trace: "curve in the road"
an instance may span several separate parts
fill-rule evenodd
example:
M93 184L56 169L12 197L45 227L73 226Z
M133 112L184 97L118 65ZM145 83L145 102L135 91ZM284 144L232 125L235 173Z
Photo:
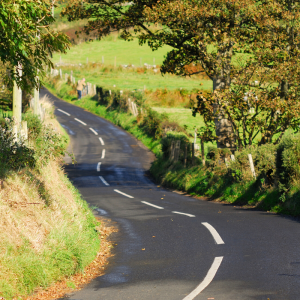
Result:
M254 211L248 211L230 206L202 201L168 191L154 185L145 173L153 160L153 154L130 135L109 122L82 109L53 97L47 90L41 90L41 94L47 94L54 103L58 120L68 131L71 137L71 143L78 165L66 165L65 169L69 177L88 202L97 208L98 213L114 220L119 224L120 233L116 239L115 256L108 268L106 275L96 279L79 292L69 295L67 299L115 299L220 299L272 299L297 300L300 283L300 270L299 239L295 238L300 232L299 224L296 220Z

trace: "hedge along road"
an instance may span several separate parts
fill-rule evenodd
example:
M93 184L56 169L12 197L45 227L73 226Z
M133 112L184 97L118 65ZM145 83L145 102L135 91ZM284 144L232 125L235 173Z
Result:
M157 187L145 174L154 158L153 154L128 133L107 121L80 108L58 99L49 93L46 89L41 89L40 96L48 95L55 105L57 119L68 132L71 138L71 146L77 161L76 165L66 165L65 170L86 201L97 208L99 214L108 217L117 222L120 230L115 239L114 256L109 265L105 275L96 279L81 290L63 299L79 300L118 299L176 299L180 300L203 299L285 299L299 299L300 273L300 225L297 220L263 212L246 210L233 206L199 200Z

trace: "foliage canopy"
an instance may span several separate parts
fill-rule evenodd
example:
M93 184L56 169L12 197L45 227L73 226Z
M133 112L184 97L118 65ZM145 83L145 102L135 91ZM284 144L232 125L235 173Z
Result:
M11 85L14 80L22 89L27 90L38 84L37 75L42 74L45 65L51 67L53 66L49 56L55 51L65 52L69 45L68 37L62 33L56 32L50 28L50 24L55 21L51 14L52 0L4 0L0 2L0 59L3 63L7 63L8 71L5 77L5 83ZM23 74L18 72L21 68Z
M170 72L174 74L186 76L203 72L213 80L214 92L208 96L199 96L194 111L203 115L207 126L201 129L201 137L207 140L217 139L219 147L240 148L256 142L263 144L269 142L278 143L286 129L291 128L297 131L300 124L300 108L298 104L299 92L299 36L300 4L298 0L181 0L134 0L130 2L123 0L118 1L92 0L84 1L72 0L63 12L70 20L81 19L89 19L88 24L83 28L87 33L97 30L100 37L104 36L115 30L127 41L137 37L141 45L147 43L154 51L163 45L168 45L173 48L167 55L161 69L162 73ZM201 65L200 69L186 67L192 64Z

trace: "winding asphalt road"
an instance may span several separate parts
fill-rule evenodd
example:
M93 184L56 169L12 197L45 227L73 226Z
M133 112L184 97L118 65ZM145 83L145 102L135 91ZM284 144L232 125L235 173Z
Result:
M71 138L71 145L77 161L77 166L67 165L65 169L69 177L89 204L96 207L99 214L107 217L118 223L119 229L115 242L114 256L104 276L98 278L79 291L63 299L80 300L156 299L185 300L199 299L234 300L252 299L289 300L300 299L300 224L294 219L257 211L250 211L231 206L199 200L157 187L147 176L146 172L154 158L153 154L132 136L109 122L82 109L60 100L50 94L46 89L42 89L40 96L47 94L56 107L55 113L60 123L68 132Z

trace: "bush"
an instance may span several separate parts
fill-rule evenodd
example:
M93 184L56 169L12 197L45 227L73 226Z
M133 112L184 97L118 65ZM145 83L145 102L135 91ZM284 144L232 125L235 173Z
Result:
M49 126L43 126L40 135L36 138L35 143L35 156L39 163L47 163L50 159L54 159L63 156L65 152L65 148L67 143L67 138L64 136L60 135L56 132Z
M180 149L181 154L185 153L184 152L185 146L186 144L188 148L186 153L190 154L191 150L191 148L188 137L183 133L181 132L167 132L166 136L161 139L162 150L164 158L168 159L170 156L171 145L172 141L175 141L180 140ZM179 156L179 160L180 160L182 155L181 155Z
M282 140L278 147L277 152L277 158L276 163L277 171L279 178L279 188L283 195L282 200L286 200L284 194L290 190L292 184L300 179L300 134L291 134L285 136Z
M248 154L251 154L253 161L255 169L256 177L263 179L266 183L271 184L274 182L276 175L276 156L277 146L273 144L266 144L261 146L253 145L249 146L239 151L235 151L235 161L231 161L230 164L231 175L235 181L241 181L243 180L248 181L253 179L253 176L251 172Z
M7 169L13 169L15 170L27 166L33 167L35 164L34 151L26 146L23 141L16 142L13 131L13 122L9 118L1 119L0 132L0 163L1 167L0 168L2 172ZM3 176L3 174L0 175Z
M146 133L150 136L159 139L161 138L163 133L163 129L161 125L164 120L168 120L168 118L166 114L160 114L157 112L149 108L147 111L147 115L143 116L143 117L139 125L140 128Z
M28 112L23 116L23 120L26 121L27 121L28 135L31 139L35 139L38 135L39 136L42 130L42 123L38 117L38 116L33 114L32 112Z

